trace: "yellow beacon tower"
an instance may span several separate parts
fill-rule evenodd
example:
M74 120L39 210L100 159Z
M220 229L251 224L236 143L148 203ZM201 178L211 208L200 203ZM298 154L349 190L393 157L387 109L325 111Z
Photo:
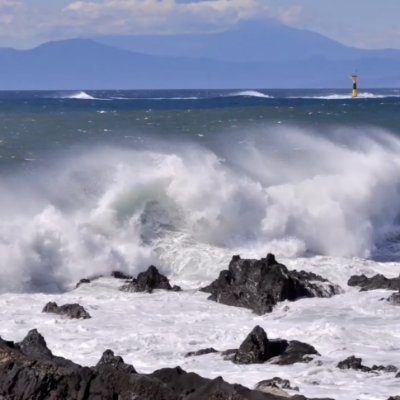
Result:
M355 74L353 74L352 77L353 86L352 93L352 97L355 98L356 98L358 94L357 91L357 80L358 76Z

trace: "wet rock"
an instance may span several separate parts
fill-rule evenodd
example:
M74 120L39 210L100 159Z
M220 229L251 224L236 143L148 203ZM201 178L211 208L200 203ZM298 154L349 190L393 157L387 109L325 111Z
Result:
M379 365L375 365L371 368L362 364L362 359L354 356L350 356L337 364L337 367L341 369L350 369L359 370L363 372L375 372L373 371L379 372L394 373L398 371L398 368L392 365L385 366Z
M234 363L242 364L263 363L271 358L282 354L288 346L288 342L284 340L280 340L270 341L267 336L266 332L260 326L256 326L249 334L239 347L234 358Z
M313 360L312 356L316 355L320 355L314 347L309 344L294 340L288 342L288 346L283 353L271 361L271 363L279 365L289 365L300 362L307 363Z
M207 287L200 289L211 294L209 299L223 304L248 308L260 315L271 311L278 302L286 300L292 301L307 297L329 297L341 292L340 288L318 275L302 271L289 271L286 266L278 263L273 254L268 254L266 258L260 260L248 259L242 259L238 256L234 256L229 265L229 269L221 271L219 277Z
M213 348L204 348L206 349L201 349L197 351L191 352L186 353L185 356L186 357L199 356L208 354L213 353L218 353L218 351Z
M101 368L105 366L110 366L118 370L130 373L136 373L136 372L135 368L131 365L125 363L122 357L114 355L113 351L108 349L103 354L96 366L96 368Z
M270 392L266 390L272 388L282 389L281 390L287 389L286 390L300 391L298 387L292 387L290 381L286 379L283 379L279 377L274 377L274 378L261 381L256 384L255 389L261 391L269 393ZM287 391L286 394L287 396Z
M381 365L373 365L371 369L372 371L376 371L390 373L395 373L399 370L398 369L396 366L392 365L383 366Z
M145 272L139 273L136 279L132 279L132 281L121 287L120 291L133 292L144 292L151 293L155 289L162 289L170 291L172 290L177 291L181 290L179 286L171 287L168 279L163 275L159 273L158 269L154 266L150 266Z
M337 368L342 369L349 369L360 370L364 372L366 372L370 371L370 368L366 367L367 366L362 365L362 359L354 356L350 356L337 364Z
M97 365L93 367L83 367L66 359L54 356L47 347L44 339L37 331L33 329L21 343L16 343L5 341L0 338L0 397L11 400L52 400L57 399L80 400L154 400L267 400L278 400L282 398L276 396L249 389L240 385L230 384L226 382L220 377L213 380L204 378L194 373L187 373L179 367L175 368L165 368L149 374L141 374L136 372L133 366L125 363L121 357L115 356L111 350L106 350ZM301 396L296 396L291 399L308 400Z
M132 276L128 275L121 271L112 271L111 276L117 279L128 280L133 278Z
M73 319L87 319L91 318L90 314L80 305L76 303L72 304L67 304L59 306L54 302L48 302L41 312L52 313L66 316Z
M357 275L351 276L348 282L348 286L357 286L361 288L361 291L366 291L370 290L383 289L396 290L400 291L400 277L394 278L387 278L381 274L377 274L370 278L369 278L364 275Z
M400 305L400 291L396 293L394 293L388 297L387 302L388 300L390 304L395 305Z
M281 339L276 339L272 340L268 339L266 332L260 326L256 326L250 333L243 342L232 358L232 361L239 364L263 363L270 360L273 364L284 365L293 364L299 362L307 362L312 360L311 355L320 355L313 346L297 341L289 341Z
M387 399L388 400L400 400L400 395L398 396L393 396Z

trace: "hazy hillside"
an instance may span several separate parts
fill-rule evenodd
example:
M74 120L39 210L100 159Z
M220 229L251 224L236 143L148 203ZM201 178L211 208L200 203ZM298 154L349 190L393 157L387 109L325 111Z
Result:
M370 51L350 48L315 33L293 29L279 24L242 24L227 32L206 35L105 37L94 40L75 39L46 43L34 49L26 50L0 49L0 73L3 78L0 84L0 89L81 89L190 88L306 88L351 87L350 75L357 68L360 75L360 85L366 87L400 87L400 50Z
M177 35L147 35L125 36L105 36L91 38L101 43L127 50L155 55L161 55L208 58L217 60L235 62L263 62L301 60L307 60L313 57L322 57L332 61L343 60L356 60L373 57L394 58L400 59L400 52L395 50L367 50L352 48L314 32L292 28L276 22L252 22L241 22L228 31L218 33L190 35L185 34Z

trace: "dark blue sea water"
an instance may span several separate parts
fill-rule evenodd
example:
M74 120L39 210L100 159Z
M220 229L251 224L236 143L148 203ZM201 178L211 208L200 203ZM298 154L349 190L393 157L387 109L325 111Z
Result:
M0 92L0 260L3 265L13 265L15 287L31 288L68 282L85 275L82 270L96 273L119 269L132 272L152 262L166 266L177 273L192 264L193 274L200 274L206 260L217 260L219 255L237 251L259 255L270 251L289 257L320 255L332 257L361 257L398 260L400 229L400 90L371 90L360 91L360 98L352 99L349 91L335 90L118 91L34 92ZM22 272L27 275L23 284L18 277Z

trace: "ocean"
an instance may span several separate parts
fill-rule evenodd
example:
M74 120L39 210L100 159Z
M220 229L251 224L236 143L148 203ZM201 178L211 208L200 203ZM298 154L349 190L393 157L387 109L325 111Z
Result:
M306 396L326 396L346 400L382 400L400 393L392 374L366 374L334 368L337 362L355 353L368 364L397 364L400 347L400 317L397 308L380 299L389 295L388 291L359 292L345 284L352 274L399 276L400 265L400 90L370 90L361 91L355 100L347 90L225 90L0 92L0 306L0 337L19 341L33 327L43 333L53 353L92 366L106 348L111 348L143 373L160 367L181 365L184 369L252 387L258 381L275 376L287 377ZM272 313L258 317L249 311L206 301L207 295L196 290L215 279L234 254L258 259L271 252L290 268L311 270L342 286L344 293L329 299L305 299L292 303L284 302ZM229 348L237 346L257 323L265 328L269 336L303 340L315 346L322 356L321 362L283 367L234 365L213 354L191 360L183 357L185 352L204 347ZM115 280L106 277L115 269L135 275L153 264L185 290L181 293L130 294L118 292ZM83 303L94 318L87 321L57 320L40 312L46 301ZM89 285L74 289L81 277L105 276Z

